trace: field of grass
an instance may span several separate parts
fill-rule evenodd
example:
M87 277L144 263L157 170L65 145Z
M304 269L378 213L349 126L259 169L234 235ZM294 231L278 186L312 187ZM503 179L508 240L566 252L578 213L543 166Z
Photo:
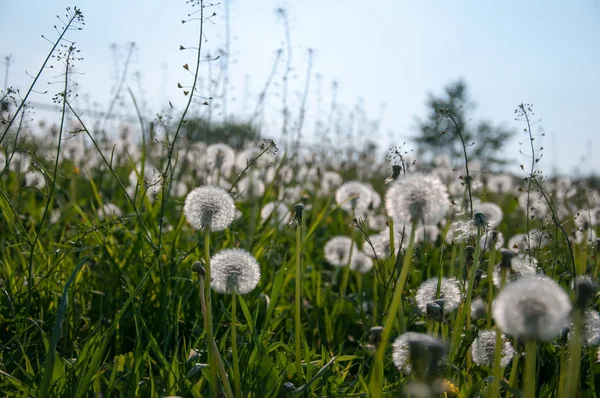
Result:
M93 126L70 99L68 72L56 100L64 112L55 126L46 125L33 135L19 103L1 116L0 203L0 397L167 397L362 397L595 397L600 374L596 347L600 342L600 318L595 284L600 268L596 232L600 217L600 192L582 180L546 179L536 167L534 141L527 117L531 111L525 104L519 108L533 152L521 175L484 172L476 159L440 159L429 165L410 161L398 150L388 160L367 152L352 158L330 151L302 155L279 147L273 140L247 141L239 151L222 142L191 141L185 133L187 107L180 120L124 125L110 135ZM68 45L61 54L67 72L76 52ZM78 10L69 13L77 23Z

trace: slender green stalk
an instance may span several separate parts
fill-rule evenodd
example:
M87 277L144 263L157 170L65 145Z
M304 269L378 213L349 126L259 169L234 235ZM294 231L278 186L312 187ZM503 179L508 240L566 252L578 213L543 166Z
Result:
M385 352L392 329L395 323L396 316L402 304L404 286L408 277L412 256L415 237L416 221L412 225L408 246L404 256L403 265L399 279L396 283L395 294L390 307L385 321L380 343L375 354L373 368L369 384L369 393L371 397L376 398L381 397L383 385L383 364ZM403 327L400 333L404 333ZM401 324L404 325L403 319ZM403 313L400 314L403 318Z
M208 341L208 347L209 367L212 387L211 392L211 396L216 398L218 385L217 380L216 357L218 355L218 351L213 346L214 339L212 314L211 295L211 288L210 284L211 278L210 255L210 230L207 228L204 232L204 247L205 267L206 275L204 279L204 289L206 305L206 326Z
M205 275L200 274L200 290L201 308L205 324L204 325L207 330L208 316L210 312L207 308L206 298L205 291L205 281L208 280ZM218 369L222 379L225 390L225 395L229 398L233 398L233 394L231 388L228 377L220 357L218 354L216 357L216 366ZM213 351L218 353L218 349L215 341L213 339L209 341L209 362L210 360L210 355L211 347ZM210 384L209 387L211 394L216 393L217 386L215 384L214 389L210 389Z
M502 373L501 361L502 349L502 332L498 326L496 326L496 338L494 358L493 373L493 380L492 385L488 392L488 398L495 398L498 396L500 387L500 380ZM500 289L503 289L506 279L507 269L503 267L501 273ZM491 276L491 272L489 275ZM492 316L488 314L490 317ZM490 310L491 312L491 305Z
M581 341L583 321L583 312L579 309L575 309L573 316L573 330L570 337L567 360L567 373L564 397L575 397L576 395L580 376L579 371L581 366L582 346Z
M296 370L298 382L302 382L304 377L302 367L301 338L302 329L301 324L301 279L302 270L301 267L301 247L302 223L300 219L296 231L296 270L295 293L295 342Z
M459 310L454 327L454 331L450 348L450 362L452 363L457 352L460 341L461 333L466 318L467 324L467 330L470 329L471 323L471 303L472 295L479 259L481 247L480 246L480 241L482 233L481 228L478 228L475 251L473 259L473 263L471 266L465 301ZM467 355L471 355L469 351Z
M536 368L537 342L534 340L530 340L526 342L525 372L524 377L524 381L523 398L535 398L536 380Z
M231 324L231 339L233 360L235 393L236 398L241 398L241 376L239 366L239 360L237 346L237 294L234 292L232 295L232 301Z

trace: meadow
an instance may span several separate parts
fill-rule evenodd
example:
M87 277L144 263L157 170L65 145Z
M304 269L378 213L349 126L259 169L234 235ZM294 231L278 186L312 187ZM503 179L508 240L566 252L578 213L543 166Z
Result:
M38 80L39 73L28 92L2 91L1 100L7 104L0 117L0 395L11 397L218 397L595 397L599 376L600 318L596 288L600 262L597 228L600 221L600 191L593 180L547 177L537 167L540 154L532 128L533 106L518 104L516 115L522 122L526 156L519 175L489 171L478 159L469 157L469 146L463 143L464 157L423 161L402 147L392 148L386 157L368 148L345 153L331 148L279 144L273 139L244 136L244 142L202 140L203 130L193 135L188 111L195 101L202 35L200 30L197 62L183 67L194 77L185 95L189 100L177 117L119 124L108 132L82 114L71 90L70 70L79 52L61 33L47 58L65 70L55 102L62 110L56 121L36 124L29 120L27 101ZM83 26L83 13L69 8L62 31L65 35ZM454 122L451 109L440 112L440 122ZM453 139L462 141L459 129Z

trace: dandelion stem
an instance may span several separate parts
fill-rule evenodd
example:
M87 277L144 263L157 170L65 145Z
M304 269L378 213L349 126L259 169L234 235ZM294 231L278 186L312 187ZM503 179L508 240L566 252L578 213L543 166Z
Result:
M488 398L495 398L498 396L500 387L500 380L502 373L501 359L502 351L502 332L498 326L496 326L496 338L494 358L493 371L493 381L492 386L489 390ZM504 285L506 278L507 269L504 267L502 267L501 271L500 290ZM491 312L491 306L490 304L489 312ZM488 276L491 278L491 271ZM487 315L491 317L491 313ZM491 327L491 321L490 324Z
M582 349L581 344L581 340L583 320L583 314L581 309L575 309L573 316L573 330L570 338L567 357L567 373L564 397L575 397L579 379L579 371L581 364Z
M296 366L296 370L298 382L302 382L303 380L301 346L301 334L302 330L301 325L301 315L300 317L301 303L301 248L302 222L300 219L296 231L296 270L295 293L295 344Z
M234 292L232 295L232 301L231 324L231 339L233 360L235 393L235 398L241 398L241 378L239 366L239 360L237 346L237 294Z
M523 398L535 398L536 380L536 366L537 344L535 340L530 340L526 342L525 372L524 379L524 383Z
M211 289L210 285L211 279L210 256L210 232L208 228L204 232L204 246L205 268L206 274L204 280L204 291L206 306L206 326L208 342L208 347L209 367L212 387L211 392L211 396L216 397L217 387L216 361L217 351L213 345L214 340L212 318Z

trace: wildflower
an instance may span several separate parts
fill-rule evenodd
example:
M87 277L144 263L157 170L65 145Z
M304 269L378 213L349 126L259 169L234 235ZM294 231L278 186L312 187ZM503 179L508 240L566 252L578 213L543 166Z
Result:
M598 223L600 218L600 207L594 207L596 208L578 210L575 218L575 222L576 226L580 229L586 229L591 227L595 227Z
M524 253L526 252L528 247L527 242L527 235L525 234L517 234L515 235L509 239L508 244L508 248L512 251L516 253Z
M412 373L415 364L419 364L422 372L426 374L435 373L445 358L445 347L442 342L428 335L414 332L408 332L399 336L394 342L392 346L392 355L393 361L398 370L408 375Z
M265 192L265 185L258 175L258 173L251 173L238 181L237 188L241 197L245 198L259 198L263 196Z
M328 194L339 187L343 183L343 179L340 174L332 171L324 172L321 181L321 190L324 194Z
M548 277L538 275L523 277L506 285L497 297L492 310L494 320L504 333L528 341L533 341L537 340L548 341L558 336L563 328L569 324L569 318L572 306L569 297L561 287Z
M475 321L485 318L487 314L486 306L482 299L478 298L471 302L471 318Z
M209 229L212 231L221 231L228 227L232 222L234 218L236 210L232 196L221 188L210 186L203 186L194 189L187 195L184 205L184 214L189 224L196 230L204 230Z
M44 175L42 172L36 170L32 170L25 173L24 178L25 176L25 186L33 187L41 190L42 189L46 186Z
M356 250L353 254L350 263L350 270L357 271L364 274L370 271L373 267L373 262L371 258L367 256L364 252Z
M527 192L523 192L518 198L519 205L523 211L527 214L527 210L529 206L529 215L531 219L537 218L538 219L542 218L549 213L549 207L544 199L541 194L533 192L529 192L529 204L528 201L528 196Z
M435 301L439 299L444 301L443 307L444 311L449 312L457 308L461 301L462 297L458 280L454 278L449 279L442 277L439 291L439 295L437 294L438 286L438 278L432 278L425 281L419 286L415 298L419 309L423 314L427 314L427 304Z
M510 260L510 266L506 273L506 283L514 281L524 276L531 276L537 273L537 259L526 256L524 257L515 257ZM495 266L492 277L493 278L493 282L496 287L500 287L501 279L501 273L503 266L502 262Z
M473 342L471 346L471 352L473 360L477 365L490 367L493 366L495 353L496 335L496 331L490 330L484 330L479 332L478 337ZM506 367L514 357L515 351L510 342L502 334L502 350L500 363L501 367Z
M348 212L353 212L356 214L364 214L371 203L372 193L368 186L358 181L351 181L343 184L338 188L335 194L336 203L344 210Z
M252 291L258 284L260 277L260 266L254 257L248 252L242 249L225 249L214 255L211 259L211 263L212 277L211 286L216 292L228 294L234 293L246 294Z
M329 240L324 247L325 258L328 263L334 266L341 267L348 265L350 258L351 247L352 249L352 257L358 251L350 238L342 236L338 236Z
M305 206L299 203L294 206L294 214L291 218L288 223L289 226L299 225L300 227L302 224L303 213Z
M411 224L421 220L424 224L437 224L446 214L450 205L447 189L437 177L419 174L412 174L397 180L389 188L385 196L385 205L388 215L393 218L396 225Z

